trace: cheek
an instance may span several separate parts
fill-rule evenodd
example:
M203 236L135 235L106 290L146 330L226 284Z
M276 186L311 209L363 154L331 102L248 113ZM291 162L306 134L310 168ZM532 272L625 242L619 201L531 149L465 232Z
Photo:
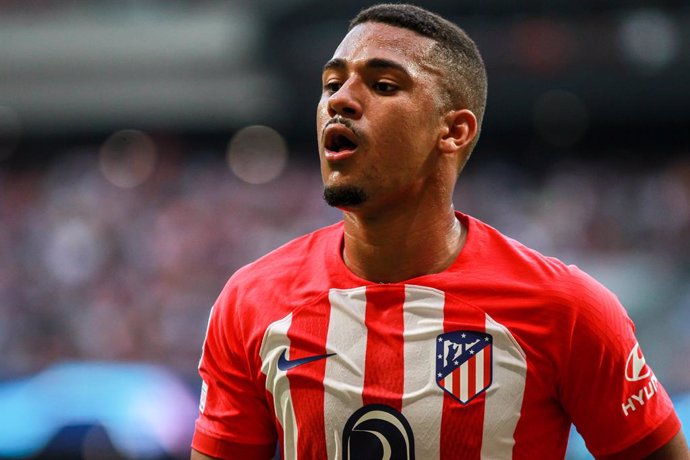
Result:
M330 118L328 114L327 105L328 101L322 97L317 106L316 113L316 124L317 134L319 142L321 141L321 135L323 127Z
M377 136L380 141L388 145L393 144L399 144L406 143L421 127L415 126L414 117L408 112L393 108L387 113L385 118L376 126Z
M323 158L320 158L320 169L322 181L325 182L328 177L329 172L327 167Z
M395 149L402 162L404 158L406 151L415 152L426 149L426 145L429 141L430 133L430 127L427 120L424 120L412 114L405 114L408 116L400 115L391 118L380 131L380 141L385 149L389 151Z

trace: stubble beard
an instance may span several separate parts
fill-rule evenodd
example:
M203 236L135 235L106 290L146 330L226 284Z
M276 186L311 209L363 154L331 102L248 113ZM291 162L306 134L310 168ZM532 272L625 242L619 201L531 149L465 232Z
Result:
M353 207L360 205L367 200L367 195L361 187L349 186L326 186L323 195L325 202L330 206L338 208Z

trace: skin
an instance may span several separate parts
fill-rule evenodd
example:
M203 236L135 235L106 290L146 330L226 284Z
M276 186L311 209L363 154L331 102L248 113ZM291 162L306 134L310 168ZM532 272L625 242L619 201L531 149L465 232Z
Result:
M441 104L439 78L443 71L427 63L434 41L408 30L378 23L364 23L353 28L344 39L325 68L322 78L324 88L317 110L317 129L323 183L327 187L358 186L370 197L362 205L343 207L345 231L343 257L346 264L355 274L370 281L392 283L444 270L455 260L464 243L464 232L453 213L452 194L459 166L469 154L470 145L477 133L476 116L469 109L443 110ZM347 119L356 135L357 147L353 154L344 160L331 161L326 154L326 124L336 116Z
M445 270L456 259L465 242L465 233L453 212L452 195L459 169L471 153L471 144L478 131L476 116L467 109L443 109L439 81L442 71L430 65L427 58L434 41L408 30L378 23L364 23L353 28L343 40L324 69L322 78L323 90L317 111L317 130L322 177L325 187L361 187L369 198L357 206L344 206L344 236L343 259L350 270L361 278L376 282L393 283ZM339 159L330 158L327 151L327 125L336 116L347 120L347 128L336 122L338 132L356 140L357 149ZM646 458L656 460L690 460L686 441L680 431L669 443ZM212 458L193 450L191 460L204 460Z

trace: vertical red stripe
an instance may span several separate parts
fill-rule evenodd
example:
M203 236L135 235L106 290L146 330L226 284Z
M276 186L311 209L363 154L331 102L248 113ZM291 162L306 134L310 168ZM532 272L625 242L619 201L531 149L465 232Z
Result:
M476 387L476 371L477 363L476 356L473 356L468 362L468 398L472 398L475 394L477 390Z
M453 377L453 389L452 391L455 396L459 398L460 396L460 387L461 381L460 368L458 367L452 371Z
M404 286L373 286L366 289L366 305L365 324L367 328L367 342L365 364L364 385L362 397L364 405L373 404L386 404L400 411L402 407L402 396L404 388L404 346L403 333L404 329L403 308L405 297Z
M491 372L492 350L492 346L490 345L484 348L484 388L488 387L492 380Z
M323 383L326 366L326 358L295 367L287 371L290 387L291 399L293 404L297 428L299 434L297 452L301 458L327 458L324 418L324 398ZM304 309L298 311L293 316L291 326L287 333L291 344L289 354L290 360L325 354L330 312L330 305L328 298L324 298L323 304L308 310Z
M460 458L468 460L479 460L481 456L484 418L484 395L472 399L468 404L464 404L447 394L444 399L441 430L441 452L440 459L451 460ZM444 332L448 333L456 331L471 331L486 332L486 318L484 313L474 306L467 304L453 296L447 296L444 308Z

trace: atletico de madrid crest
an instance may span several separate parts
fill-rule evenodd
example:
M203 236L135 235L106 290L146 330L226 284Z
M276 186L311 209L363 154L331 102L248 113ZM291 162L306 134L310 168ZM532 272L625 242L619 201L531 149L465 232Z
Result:
M454 331L437 336L436 346L436 381L441 388L463 404L467 403L490 387L492 380L492 362L493 340L491 335L485 333L473 331Z

